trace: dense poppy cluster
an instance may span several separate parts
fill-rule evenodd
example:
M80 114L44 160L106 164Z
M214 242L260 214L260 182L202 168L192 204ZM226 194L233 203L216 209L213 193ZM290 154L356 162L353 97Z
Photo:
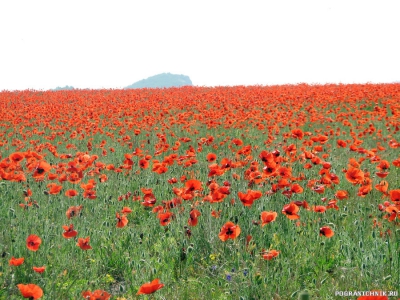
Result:
M400 84L377 85L352 85L245 87L189 87L165 89L69 91L47 92L25 91L0 93L0 125L2 129L0 137L0 180L19 183L24 192L19 207L29 212L31 208L42 209L43 202L32 192L31 185L44 183L46 195L78 199L78 205L70 206L59 224L60 235L67 240L75 239L76 246L83 250L94 250L90 244L90 236L81 237L72 220L81 215L86 201L97 201L104 192L103 188L114 174L129 177L151 174L160 180L118 196L118 201L138 201L141 210L151 210L161 228L173 225L182 213L185 217L187 237L193 238L189 227L196 227L205 217L201 209L203 205L212 205L212 219L225 218L219 232L212 233L223 243L236 242L244 231L247 247L252 239L241 219L233 219L224 211L238 204L247 210L258 210L253 224L263 227L283 218L298 227L303 225L303 214L323 214L328 210L340 211L342 201L364 199L375 189L384 201L376 205L374 226L379 226L378 218L398 227L400 223L400 187L391 174L400 164L398 133L400 129ZM124 206L112 211L118 231L130 226L131 207ZM42 288L33 284L17 284L23 297L37 299L43 296ZM316 238L335 238L336 229L328 224L323 224L314 234ZM153 293L165 286L156 279L141 286L137 294ZM31 233L26 240L26 247L31 251L39 251L43 239ZM112 295L102 290L81 292L84 299L109 299ZM280 250L259 248L260 258L267 260L281 259ZM267 198L280 199L279 211L259 209ZM171 199L159 199L156 192L161 179L169 188ZM15 267L24 264L24 258L11 257L9 265ZM244 182L245 189L233 188L232 181ZM37 273L46 272L44 266L32 268ZM343 162L342 153L346 153L350 158ZM229 203L222 210L218 203ZM305 199L304 193L314 196Z

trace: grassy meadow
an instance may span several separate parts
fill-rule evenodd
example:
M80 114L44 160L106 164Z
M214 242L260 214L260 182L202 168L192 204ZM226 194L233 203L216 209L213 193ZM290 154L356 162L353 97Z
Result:
M0 98L0 299L224 299L297 299L303 291L308 290L311 299L368 299L357 297L337 297L336 291L400 291L400 84L320 85L299 84L278 86L188 87L161 89L42 91L2 91Z

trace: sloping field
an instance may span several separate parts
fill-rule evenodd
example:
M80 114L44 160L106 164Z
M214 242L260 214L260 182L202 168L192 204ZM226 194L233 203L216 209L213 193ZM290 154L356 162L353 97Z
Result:
M297 299L301 291L308 290L312 299L338 299L339 291L398 291L400 281L400 84L360 85L288 85L284 86L190 87L163 89L42 91L0 92L0 299L114 299ZM356 295L340 299L366 299Z

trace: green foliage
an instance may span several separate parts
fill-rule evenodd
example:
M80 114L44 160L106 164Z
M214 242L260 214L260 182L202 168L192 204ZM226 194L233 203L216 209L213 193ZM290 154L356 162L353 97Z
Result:
M54 89L53 90L53 91L66 90L74 90L74 87L73 86L69 86L67 85L63 87L58 86Z

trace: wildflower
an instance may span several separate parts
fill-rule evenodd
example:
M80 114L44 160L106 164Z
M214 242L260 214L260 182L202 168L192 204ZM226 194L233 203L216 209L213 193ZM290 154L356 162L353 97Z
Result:
M43 290L38 286L34 284L28 284L26 285L22 284L18 284L17 286L19 289L21 293L24 298L34 299L38 299L42 297L43 295Z
M48 194L55 195L59 193L62 189L62 186L60 185L58 185L54 183L51 183L47 185L48 190L49 188Z
M92 292L90 291L86 291L82 292L83 299L84 298L90 300L106 300L110 299L111 295L107 292L102 290L96 290Z
M116 227L121 228L125 227L128 223L128 220L125 214L120 215L117 211L116 214L117 223Z
M325 226L320 228L320 236L322 236L322 235L328 238L330 238L334 235L334 231L328 226Z
M68 225L70 226L63 225L62 227L64 230L63 237L67 239L75 237L78 233L78 232L74 230L74 228L73 224Z
M304 135L303 131L300 129L293 129L291 132L293 138L295 138L301 140L303 139Z
M17 164L25 158L25 153L21 152L15 152L9 155L9 159L14 163Z
M262 255L265 261L266 260L271 260L279 255L280 251L275 250L271 250L267 252L265 251L263 251Z
M13 255L9 262L9 265L12 266L21 266L19 265L23 264L24 260L23 256L22 258L14 258Z
M82 209L84 207L82 206L73 206L69 207L66 213L67 218L69 219L73 217L78 215Z
M206 157L207 161L210 162L214 162L217 158L216 154L212 153L208 153Z
M123 207L123 209L121 211L122 214L130 214L132 211L132 209L128 207Z
M288 218L292 220L298 219L301 217L297 214L299 210L299 207L293 202L292 202L289 204L284 205L283 210L282 208L282 213L286 215L287 217Z
M149 163L148 160L144 159L140 159L142 160L139 160L139 167L143 169L147 169L149 167Z
M327 208L324 206L316 205L318 206L314 206L312 207L314 212L324 213L325 212Z
M37 178L43 178L45 174L46 173L51 170L51 165L44 161L40 161L34 170L32 177L36 179Z
M31 234L33 235L29 235L27 239L26 240L26 245L28 249L32 251L36 251L38 250L40 245L42 241L41 240L39 236Z
M269 223L270 223L276 220L277 214L276 212L268 211L263 211L261 214L261 219L262 223L261 225L262 227Z
M240 235L241 230L239 226L234 224L235 223L228 221L230 222L225 223L221 229L220 233L219 234L219 238L223 241L225 241L229 239L234 239Z
M348 181L353 184L359 184L363 182L364 178L364 174L361 170L357 168L352 167L348 169L345 176Z
M159 279L154 279L152 282L146 283L142 285L136 295L145 294L151 294L164 287L164 284L160 283Z
M74 197L78 195L78 192L76 190L70 189L71 190L67 190L65 193L65 197L66 196L70 198Z
M83 250L89 250L93 248L89 245L90 237L85 237L87 238L80 238L78 239L78 243L76 245L80 247Z
M168 225L170 222L173 215L173 213L169 212L164 212L166 213L159 212L157 216L157 217L159 220L161 225L164 226Z
M347 191L343 190L339 190L335 193L335 197L340 200L343 200L348 198L349 196Z
M400 204L400 189L395 189L397 190L391 190L389 193L391 201L395 203L396 205L399 204Z
M45 270L46 269L45 266L41 266L43 267L35 267L31 268L36 272L39 273L43 273Z
M243 204L245 206L252 206L253 202L258 199L262 196L262 193L260 191L248 190L246 194L242 193L243 192L238 192L238 196L240 200Z
M200 190L202 189L202 185L201 181L193 179L186 181L185 184L186 189L187 189L185 193L192 192L196 190Z
M191 226L196 226L198 222L198 218L201 214L198 210L194 209L193 208L190 212L190 216L188 220L188 225Z
M96 197L96 191L92 189L86 189L83 194L83 197L89 199L96 199L97 195Z

